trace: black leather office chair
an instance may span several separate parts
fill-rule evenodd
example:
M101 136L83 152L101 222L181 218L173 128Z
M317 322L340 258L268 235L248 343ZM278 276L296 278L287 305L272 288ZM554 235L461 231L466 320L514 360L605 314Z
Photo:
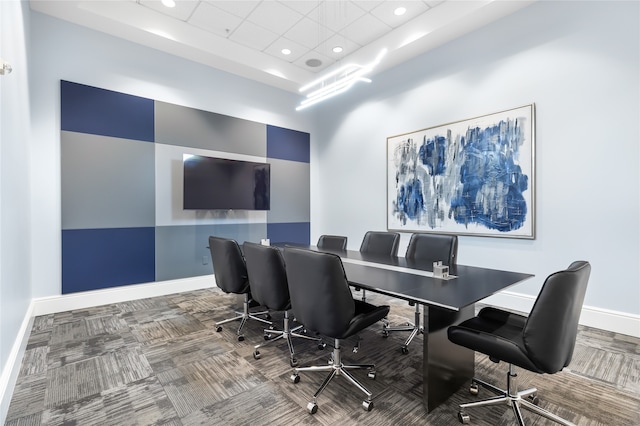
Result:
M395 232L377 231L368 231L363 238L360 249L361 253L375 254L389 256L393 257L397 256L400 240L400 234Z
M247 320L252 319L271 325L270 321L258 317L258 315L264 315L269 319L269 311L254 312L250 312L251 296L250 286L244 258L239 246L236 240L212 236L209 237L209 247L211 255L216 284L220 289L226 293L230 293L244 295L243 308L243 312L237 312L238 316L221 321L216 321L216 332L222 331L222 324L237 320L241 320L237 332L237 339L240 341L244 340L242 330Z
M441 261L444 265L451 266L455 265L457 256L458 238L454 235L417 233L412 235L406 253L405 258L409 260L415 260L422 261L430 265L434 262ZM415 303L414 323L408 322L406 326L389 327L387 321L383 325L383 336L388 337L388 332L401 331L409 331L410 334L405 342L401 347L402 354L408 354L408 346L416 335L424 333L424 327L420 323L420 317L421 315L420 304Z
M348 239L346 236L328 235L321 235L318 240L317 245L318 249L341 250L343 251L347 249L347 243Z
M243 248L249 280L251 284L251 293L254 300L271 311L284 312L283 329L279 331L272 328L264 330L266 342L255 346L253 355L256 360L260 358L260 348L280 339L286 339L289 348L290 358L290 364L293 368L297 365L292 337L302 338L316 341L320 349L324 347L322 339L295 333L303 328L302 324L291 329L289 311L291 309L290 298L284 261L281 252L278 248L266 246L245 241ZM272 338L275 334L278 337Z
M314 414L318 409L317 398L335 376L342 376L367 395L362 405L368 412L373 408L372 393L357 381L348 370L355 369L368 369L369 378L375 378L375 366L371 364L347 365L342 363L340 341L352 336L385 317L389 310L389 306L375 306L352 298L341 260L337 255L301 249L285 247L284 256L293 312L298 320L309 329L334 339L334 347L331 364L326 365L295 368L291 378L295 384L300 380L299 372L310 371L329 371L330 373L307 406L309 413Z
M365 233L359 251L362 253L393 257L397 257L400 240L400 234L395 232L377 231L369 231ZM362 301L366 301L366 291L362 288ZM357 287L356 290L360 290Z
M533 388L518 392L514 365L539 374L555 374L570 364L575 344L579 319L591 270L590 264L585 261L575 261L565 270L554 273L547 277L529 315L525 316L491 307L483 308L476 316L448 329L448 339L454 343L485 354L494 362L503 361L509 363L507 378L507 389L503 390L476 378L472 380L470 392L477 395L479 385L487 388L500 396L485 400L461 404L458 418L463 423L467 423L471 420L465 409L472 407L502 404L510 405L520 426L524 425L520 407L525 408L557 423L565 425L574 424L537 406L537 389Z

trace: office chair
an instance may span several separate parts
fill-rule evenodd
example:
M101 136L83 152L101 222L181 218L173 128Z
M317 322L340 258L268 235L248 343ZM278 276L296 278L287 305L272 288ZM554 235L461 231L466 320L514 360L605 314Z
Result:
M362 253L392 257L397 257L400 240L400 233L381 231L369 231L365 233L359 251ZM366 291L362 289L362 301L366 301ZM361 289L356 288L357 291Z
M456 262L458 243L458 238L454 235L414 233L411 237L405 256L407 260L416 260L432 266L433 262L442 261L444 265L453 266ZM410 333L406 341L401 347L402 354L408 354L408 346L417 334L424 334L424 327L420 323L421 310L420 309L420 304L414 303L410 303L410 305L415 305L414 323L408 322L406 326L389 327L387 321L383 322L383 337L388 337L389 332L400 331L409 331Z
M283 329L279 331L272 328L264 330L266 342L255 346L253 355L255 359L260 359L260 348L281 339L285 339L288 345L290 357L290 364L293 368L297 365L292 337L302 338L316 341L320 349L325 347L321 339L296 333L304 327L300 325L291 329L289 312L291 305L285 267L281 252L278 248L266 246L245 241L243 248L251 289L252 299L271 311L284 312ZM272 338L273 334L278 337Z
M367 369L369 378L375 378L375 365L370 364L347 365L342 362L340 341L348 338L385 317L389 310L389 306L376 306L353 299L340 257L334 254L318 252L296 248L285 247L284 256L292 307L297 319L308 328L333 339L335 344L330 365L296 367L290 379L297 384L300 379L299 373L307 371L326 371L330 372L307 406L308 413L313 414L318 410L317 398L335 376L342 376L367 395L361 406L368 412L373 408L372 393L357 381L348 370Z
M476 316L448 329L448 337L451 342L488 355L490 360L496 362L503 361L509 363L507 375L507 389L503 390L476 378L471 381L470 393L477 394L479 384L499 395L486 400L461 404L458 417L461 423L469 423L470 417L465 410L471 407L504 404L510 405L520 426L524 425L520 407L524 408L562 425L573 425L573 423L537 406L537 389L533 388L517 392L515 366L540 374L554 374L570 364L575 344L579 319L591 270L590 264L585 261L575 261L565 270L554 273L547 277L529 315L525 316L491 307L484 307Z
M237 312L238 316L221 321L216 322L216 332L222 331L222 324L237 320L241 320L237 332L237 338L239 342L244 340L242 330L247 320L252 319L271 325L270 321L260 318L256 315L265 315L268 320L269 316L268 311L254 312L250 312L250 305L252 301L250 291L250 286L245 261L243 255L237 242L232 239L210 236L209 239L209 245L216 284L223 292L228 293L244 295L243 308L243 312Z
M320 249L338 250L345 251L347 248L347 236L327 235L321 235L318 240L317 247Z

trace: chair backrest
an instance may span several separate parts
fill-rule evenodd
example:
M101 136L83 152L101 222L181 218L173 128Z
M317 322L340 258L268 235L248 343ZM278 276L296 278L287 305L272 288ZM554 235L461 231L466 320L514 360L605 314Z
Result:
M547 277L530 313L523 330L523 339L524 345L528 352L528 357L543 371L550 374L557 372L568 365L571 360L576 341L579 319L586 291L591 269L590 263L584 261L575 261L565 270L554 273Z
M347 236L327 235L321 235L318 240L317 247L321 249L338 250L343 250L343 251L347 249Z
M326 336L335 338L343 334L347 329L355 313L355 303L345 275L341 259L337 255L290 247L284 247L284 256L292 308L297 320L308 329L316 331Z
M288 309L290 304L289 293L284 260L279 249L275 247L267 246L249 242L244 242L243 249L250 285L252 299L269 309L277 311L283 311Z
M418 233L414 233L411 237L406 253L405 257L409 259L417 259L426 261L430 263L438 261L442 261L444 265L451 266L456 264L457 258L458 238L454 235L436 234Z
M370 254L385 255L395 257L398 253L400 238L400 234L395 232L375 231L369 231L365 233L360 249L360 252Z
M249 284L245 261L239 246L235 240L220 237L210 236L209 243L214 273L217 286L227 293L242 294L249 292Z

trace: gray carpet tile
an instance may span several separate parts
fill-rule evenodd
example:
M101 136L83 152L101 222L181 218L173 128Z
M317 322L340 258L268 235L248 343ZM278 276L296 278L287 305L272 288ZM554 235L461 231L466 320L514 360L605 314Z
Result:
M377 378L370 380L364 371L355 371L353 375L374 393L374 410L367 413L360 406L366 396L341 377L336 377L318 398L319 412L312 416L306 412L306 405L327 374L300 372L300 383L292 383L288 347L283 339L260 348L260 359L253 359L254 345L264 343L262 322L249 321L244 332L245 341L238 341L236 334L238 322L225 324L219 334L215 330L215 322L235 315L234 311L241 308L242 297L225 294L215 288L35 317L5 425L248 425L457 425L458 404L492 395L484 389L475 397L464 387L427 416L422 405L422 336L417 336L410 346L408 355L401 355L399 349L408 334L399 331L383 339L380 326L376 325L360 333L361 343L357 353L352 352L355 338L343 343L343 362L348 363L376 363ZM568 370L552 375L541 375L519 370L520 388L537 386L540 405L580 425L640 425L640 339L580 326L574 358ZM473 425L486 426L513 425L516 421L507 405L469 409ZM300 365L326 365L332 348L319 349L315 342L294 338L296 357ZM404 302L367 292L369 302L392 305L388 319L393 326L413 320L413 309ZM476 354L476 375L503 388L508 365L493 363L485 356ZM549 425L554 423L524 411L524 418L527 425ZM272 313L274 327L282 328L282 313Z

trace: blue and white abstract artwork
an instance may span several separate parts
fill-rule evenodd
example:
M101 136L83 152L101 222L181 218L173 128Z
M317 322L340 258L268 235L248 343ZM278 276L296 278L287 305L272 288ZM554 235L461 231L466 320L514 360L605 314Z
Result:
M534 239L534 104L522 107L387 138L388 204L388 229L410 232L432 232Z

